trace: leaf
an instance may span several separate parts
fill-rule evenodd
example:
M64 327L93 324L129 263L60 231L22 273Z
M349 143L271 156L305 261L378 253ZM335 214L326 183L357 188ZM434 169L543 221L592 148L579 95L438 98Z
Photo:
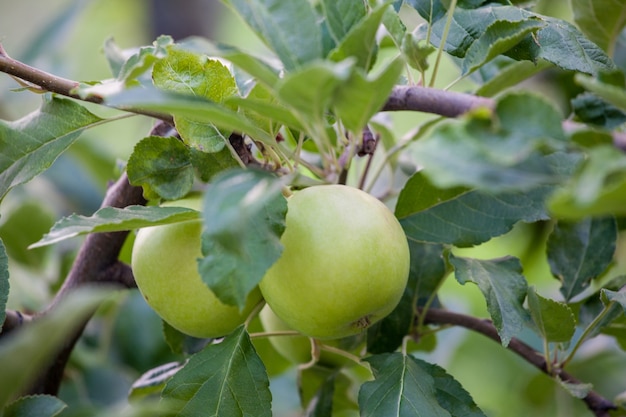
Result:
M544 155L549 149L558 150L566 144L561 126L561 116L552 105L543 99L533 95L518 93L513 93L504 96L498 100L492 119L486 119L479 114L471 115L462 120L445 123L437 127L430 136L416 143L414 153L417 164L421 166L434 184L444 188L456 186L469 186L492 192L527 190L541 185L558 183L562 180L561 165L569 160L567 154ZM524 112L524 118L519 117L520 112Z
M573 313L567 304L559 302L543 297L537 293L535 288L532 286L528 288L528 304L531 317L542 337L549 342L567 342L571 340L574 335L576 327L576 322Z
M162 320L161 323L163 330L163 336L167 344L172 352L179 355L190 355L198 352L214 340L210 338L197 338L181 332Z
M587 218L577 222L560 221L555 225L554 229L548 239L547 248L548 260L552 274L561 282L560 291L567 301L579 294L588 286L591 280L602 274L610 265L616 248L617 230L615 219L611 218Z
M543 21L536 17L532 17L527 20L514 22L503 20L499 20L489 25L476 41L469 47L465 54L465 58L462 63L462 74L465 75L474 71L497 56L505 53L518 44L529 35L535 33L546 25Z
M6 251L2 238L0 238L0 335L2 330L6 316L6 306L8 299L10 285L9 280L8 257Z
M399 59L395 59L386 66L377 74L372 77L367 77L361 71L355 70L347 81L341 84L337 91L334 101L334 106L338 117L340 117L347 130L354 132L361 132L371 117L381 109L387 100L392 89L396 83L404 67L404 62Z
M248 295L262 279L267 269L281 256L282 246L279 239L284 229L284 221L287 209L287 203L281 193L283 182L267 172L248 169L249 170L231 170L218 175L207 187L203 204L203 216L205 227L202 236L202 251L204 258L200 259L198 267L203 280L222 302L243 308Z
M389 4L383 4L370 12L367 16L354 25L344 38L340 41L337 47L329 54L328 58L336 62L339 62L349 58L354 59L356 67L360 68L365 71L369 70L375 62L378 46L375 37L384 15L388 9Z
M129 181L132 185L144 187L144 195L149 199L155 193L163 199L174 200L184 197L191 189L194 179L194 172L189 149L178 139L174 137L165 137L151 136L143 139L136 145L128 161L127 170Z
M105 97L106 104L113 107L124 108L138 108L173 114L178 117L183 117L200 122L211 123L221 129L245 133L258 140L270 145L275 144L275 138L270 136L244 116L223 105L195 96L168 92L154 88L135 88Z
M429 67L427 59L429 55L436 51L435 48L424 40L417 37L415 33L407 33L404 37L401 46L402 53L408 63L411 67L420 71L426 71Z
M144 372L138 379L133 382L129 392L129 398L131 401L141 399L151 395L158 394L162 391L166 384L184 365L178 362L170 362Z
M619 109L626 112L626 89L622 86L614 85L601 79L595 78L581 74L576 74L575 79L576 83L599 96Z
M422 172L417 172L407 183L399 196L396 214L410 241L450 244L461 247L473 246L510 231L517 221L532 222L549 219L544 207L545 198L551 193L552 187L538 187L529 192L521 193L516 192L496 194L477 191L471 191L460 188L441 190L432 185Z
M565 186L557 189L548 202L548 207L555 217L573 220L581 219L587 216L593 216L622 215L626 214L626 157L624 153L611 144L597 146L589 150L580 167Z
M89 233L112 232L131 230L149 226L167 224L199 218L200 214L196 210L180 207L161 207L153 206L149 207L132 205L124 208L104 207L95 212L92 216L86 216L74 214L57 221L48 233L29 247L34 248L52 244L77 236Z
M6 213L4 221L0 226L0 234L3 238L8 256L13 260L27 266L38 268L45 265L47 258L45 250L31 250L29 245L38 240L42 235L48 231L54 222L54 217L48 207L44 207L45 203L27 200L20 203L17 207Z
M557 380L559 383L559 385L576 398L582 399L586 397L591 392L593 388L593 384L589 383L574 383L568 382L563 380L557 376Z
M236 168L240 166L228 147L224 147L221 151L209 153L194 149L190 149L190 153L191 163L197 175L202 182L208 182L217 174L228 169Z
M101 123L103 119L97 117L75 102L67 99L53 98L45 100L41 108L18 120L12 122L0 121L0 201L9 190L15 186L29 181L50 167L55 160L78 138L84 129Z
M167 384L161 396L178 410L176 416L224 416L241 417L246 416L271 417L271 395L269 389L269 381L263 364L256 353L245 329L241 326L219 343L213 344L191 357L183 369L179 371Z
M292 0L288 1L274 0L226 0L225 2L234 9L263 41L276 53L283 63L287 71L291 71L309 62L322 58L322 48L321 33L317 23L317 17L310 3L306 0Z
M552 64L544 60L540 60L536 63L528 61L516 61L502 68L498 67L494 76L490 78L476 90L475 94L484 97L493 97L510 87L516 86L523 81L548 68L552 67ZM487 66L484 66L480 69L483 69ZM491 63L495 62L492 59Z
M602 289L602 296L606 298L609 302L614 302L619 304L622 308L626 315L626 292L620 291L613 291L606 289Z
M157 38L151 46L142 47L136 52L122 62L114 63L112 53L118 49L111 39L105 45L104 50L109 62L117 79L123 82L128 86L139 77L145 75L158 59L164 57L167 52L167 47L173 44L173 39L169 36L162 35ZM123 52L119 50L118 54Z
M7 406L2 414L3 417L56 417L68 406L58 398L51 395L34 395L32 396L24 396Z
M353 398L352 388L355 383L350 376L338 369L334 369L318 365L308 367L304 367L298 370L298 385L302 406L305 411L304 417L324 417L335 415L349 414L358 410L358 406Z
M575 23L588 38L600 47L611 56L614 56L615 44L618 37L626 23L626 3L621 0L572 0L571 5L574 16Z
M584 123L605 127L607 129L615 129L626 121L626 113L592 93L587 92L578 95L570 101L576 118Z
M443 256L443 246L417 242L409 240L410 258L410 270L408 283L397 307L387 316L370 327L367 332L367 352L374 354L392 352L401 346L403 339L410 329L414 318L416 306L425 302L439 286L440 282L444 279L448 272Z
M323 11L331 36L337 44L343 39L358 22L366 16L366 11L364 3L360 1L356 2L352 0L322 0Z
M481 260L457 257L450 255L449 261L454 267L456 280L462 284L469 282L476 283L485 297L487 308L500 337L502 345L506 347L512 338L518 335L523 329L528 315L524 309L523 303L527 293L527 285L526 280L522 273L522 267L519 259L510 256L489 260Z
M2 372L0 379L0 409L7 405L9 401L28 387L57 354L58 350L73 334L78 326L90 316L98 305L111 293L107 291L86 288L75 290L63 299L61 303L45 315L41 316L14 332L10 338L3 338L0 342L0 368Z
M370 356L364 360L370 363L375 378L374 381L365 382L360 388L358 398L361 417L421 416L438 417L448 417L452 415L440 405L436 397L436 390L433 377L419 365L417 360L409 356L397 353Z

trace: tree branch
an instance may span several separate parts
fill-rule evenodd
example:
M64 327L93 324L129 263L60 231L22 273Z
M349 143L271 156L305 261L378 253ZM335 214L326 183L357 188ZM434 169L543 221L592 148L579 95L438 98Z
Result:
M490 321L441 309L431 309L426 310L424 323L429 324L446 324L464 327L479 333L489 338L498 343L502 342L494 326ZM543 372L554 378L559 377L562 381L574 384L580 384L580 381L568 373L562 370L550 373L543 355L542 355L531 347L518 339L514 338L509 342L507 348ZM589 410L593 412L596 417L609 417L609 411L617 409L616 405L599 394L591 390L583 400L586 404Z

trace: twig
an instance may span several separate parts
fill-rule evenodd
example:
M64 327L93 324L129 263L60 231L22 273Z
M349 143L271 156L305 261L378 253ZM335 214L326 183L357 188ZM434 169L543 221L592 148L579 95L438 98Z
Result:
M427 310L425 315L424 322L428 324L447 324L459 326L475 331L499 343L502 343L496 329L491 321L478 318L441 309L436 309L432 308ZM543 356L531 347L518 339L513 338L509 343L507 348L518 355L537 368L552 377L558 377L563 381L574 384L580 384L580 381L568 373L562 370L557 370L553 373L549 373L547 364ZM593 412L596 417L609 417L609 411L617 409L616 405L599 394L595 391L591 391L583 399L589 410Z
M432 88L417 86L396 86L392 91L387 101L380 111L402 111L406 110L424 112L442 115L448 117L457 117L479 107L493 108L495 104L494 100L469 94L448 91Z

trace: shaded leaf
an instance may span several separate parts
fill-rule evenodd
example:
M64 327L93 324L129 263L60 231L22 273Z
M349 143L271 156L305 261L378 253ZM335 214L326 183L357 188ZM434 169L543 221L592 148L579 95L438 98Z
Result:
M75 289L55 308L45 315L40 317L17 330L10 338L3 338L0 342L0 368L2 372L0 379L0 410L14 397L25 390L40 375L41 369L48 365L59 349L75 331L77 327L92 314L95 309L111 292L91 288Z
M527 293L527 283L525 278L522 274L522 267L519 259L510 256L489 260L481 260L457 257L450 255L449 261L454 266L456 279L462 284L469 282L476 283L485 297L489 313L500 337L502 345L506 347L512 338L517 336L523 329L528 315L523 307L523 303Z
M281 193L283 182L267 172L247 169L227 171L215 177L212 183L207 187L203 204L203 216L205 227L202 236L202 251L204 258L200 259L198 269L203 280L223 303L244 307L248 295L257 285L263 277L266 271L279 257L282 252L282 246L279 239L284 229L284 220L287 209L287 203Z
M554 229L548 239L547 248L548 260L552 274L561 282L560 290L566 301L571 299L582 292L589 284L591 280L602 274L608 267L612 261L616 246L617 234L617 226L614 218L587 218L577 222L560 221L555 225Z
M557 382L558 380L559 385L576 398L582 399L586 397L593 388L593 384L589 383L573 383L565 381L557 377Z
M127 170L129 181L132 185L144 187L144 195L149 199L155 193L162 198L170 200L180 199L190 192L194 179L194 173L189 149L178 139L174 137L165 137L151 136L143 139L136 145L128 161Z
M584 88L594 93L619 109L626 112L626 89L622 86L615 85L598 78L594 78L583 74L576 74L575 81Z
M253 30L279 57L288 71L298 68L309 62L322 58L322 43L320 30L317 24L317 17L310 3L306 0L293 0L289 1L271 0L259 0L255 1L241 0L226 0L225 2L233 8Z
M13 260L28 266L37 268L45 265L47 259L45 250L34 250L29 246L35 242L50 229L54 222L54 216L49 209L40 202L30 201L27 200L7 213L2 224L0 224L0 234L3 238L8 256Z
M302 406L304 408L306 417L325 417L340 414L349 410L354 411L358 410L358 406L353 399L350 391L353 381L344 373L337 369L333 369L316 365L311 367L300 369L298 373L299 388Z
M3 417L54 417L60 414L67 406L65 403L58 398L51 395L35 395L22 397L5 408L2 414Z
M592 93L583 93L571 100L573 111L579 121L586 123L602 126L608 129L613 129L626 122L626 113Z
M528 304L531 317L542 337L549 342L566 342L570 341L574 334L576 327L576 322L573 313L567 304L559 302L543 297L537 293L535 288L532 285L528 290Z
M201 415L242 417L247 416L271 417L271 395L269 389L269 381L263 364L256 353L245 329L242 325L219 343L210 345L191 357L183 369L179 370L167 384L161 396L177 410L177 416L187 416L192 417Z
M91 113L79 104L71 100L59 98L45 99L41 108L18 120L11 122L0 120L0 201L13 186L27 182L50 167L55 160L75 141L86 128L99 124L104 120Z
M365 4L361 1L345 0L323 0L322 3L324 15L331 35L335 43L339 43L350 31L358 22L366 16Z
M408 416L451 417L450 413L440 405L436 396L435 382L432 376L420 366L417 359L398 353L375 355L365 359L370 364L375 377L374 381L365 382L360 389L358 399L361 417L375 417Z
M588 38L599 46L612 57L614 51L615 43L621 31L626 24L626 3L622 0L572 0L571 3L575 23Z
M432 185L421 171L409 179L399 196L396 213L405 232L411 241L451 244L461 247L477 245L509 231L518 221L531 222L548 219L544 206L545 198L553 191L551 186L538 187L528 192L522 193L517 192L494 194L485 192L471 191L460 188L442 190Z
M194 149L190 149L190 153L191 163L197 175L201 181L206 182L210 181L217 174L228 169L239 167L239 164L228 147L224 147L221 151L209 153Z
M603 289L602 292L603 292L602 296L607 298L605 299L609 301L610 302L615 302L619 304L622 308L623 309L625 314L626 314L626 292L620 291L612 291L607 289Z
M504 67L498 67L494 76L490 78L485 82L476 90L475 94L484 97L492 97L510 87L517 85L523 81L548 68L552 67L552 64L544 60L539 60L538 62L522 61L514 61ZM484 65L481 69L485 68Z
M163 336L167 344L173 353L183 355L190 355L198 352L208 345L213 339L209 338L199 338L188 335L176 329L163 320L162 322Z
M9 280L8 257L6 251L2 238L0 238L0 334L6 317L6 304L8 300L9 291L10 287Z
M622 151L610 144L596 146L588 151L585 159L577 171L566 185L556 190L548 202L548 207L555 217L574 220L589 216L626 215L626 157Z
M138 379L133 382L129 392L129 400L137 400L152 395L160 393L167 383L184 365L178 362L170 362L144 372Z
M48 245L83 234L105 232L113 232L131 230L149 226L167 224L194 219L198 219L200 215L197 211L182 207L128 206L124 208L105 207L98 210L91 216L86 216L74 214L57 221L50 231L40 240L29 247L33 248Z

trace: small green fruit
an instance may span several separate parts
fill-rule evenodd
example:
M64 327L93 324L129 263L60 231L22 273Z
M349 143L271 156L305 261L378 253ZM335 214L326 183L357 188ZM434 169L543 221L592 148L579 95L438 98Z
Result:
M258 289L254 290L248 297L245 308L240 312L239 307L223 304L202 280L197 270L197 259L201 257L201 239L202 223L199 219L167 225L148 227L139 230L133 248L131 261L136 283L146 301L162 319L178 330L192 336L203 338L224 336L231 332L244 321L262 297ZM164 204L168 206L178 206L201 210L201 200L200 196L192 196L178 201Z
M357 334L390 313L398 303L407 283L410 259L407 239L397 219L384 204L372 196L355 188L339 185L312 186L289 196L285 231L280 239L285 249L280 258L267 272L260 284L261 292L274 312L291 327L308 336L320 339L332 339Z

